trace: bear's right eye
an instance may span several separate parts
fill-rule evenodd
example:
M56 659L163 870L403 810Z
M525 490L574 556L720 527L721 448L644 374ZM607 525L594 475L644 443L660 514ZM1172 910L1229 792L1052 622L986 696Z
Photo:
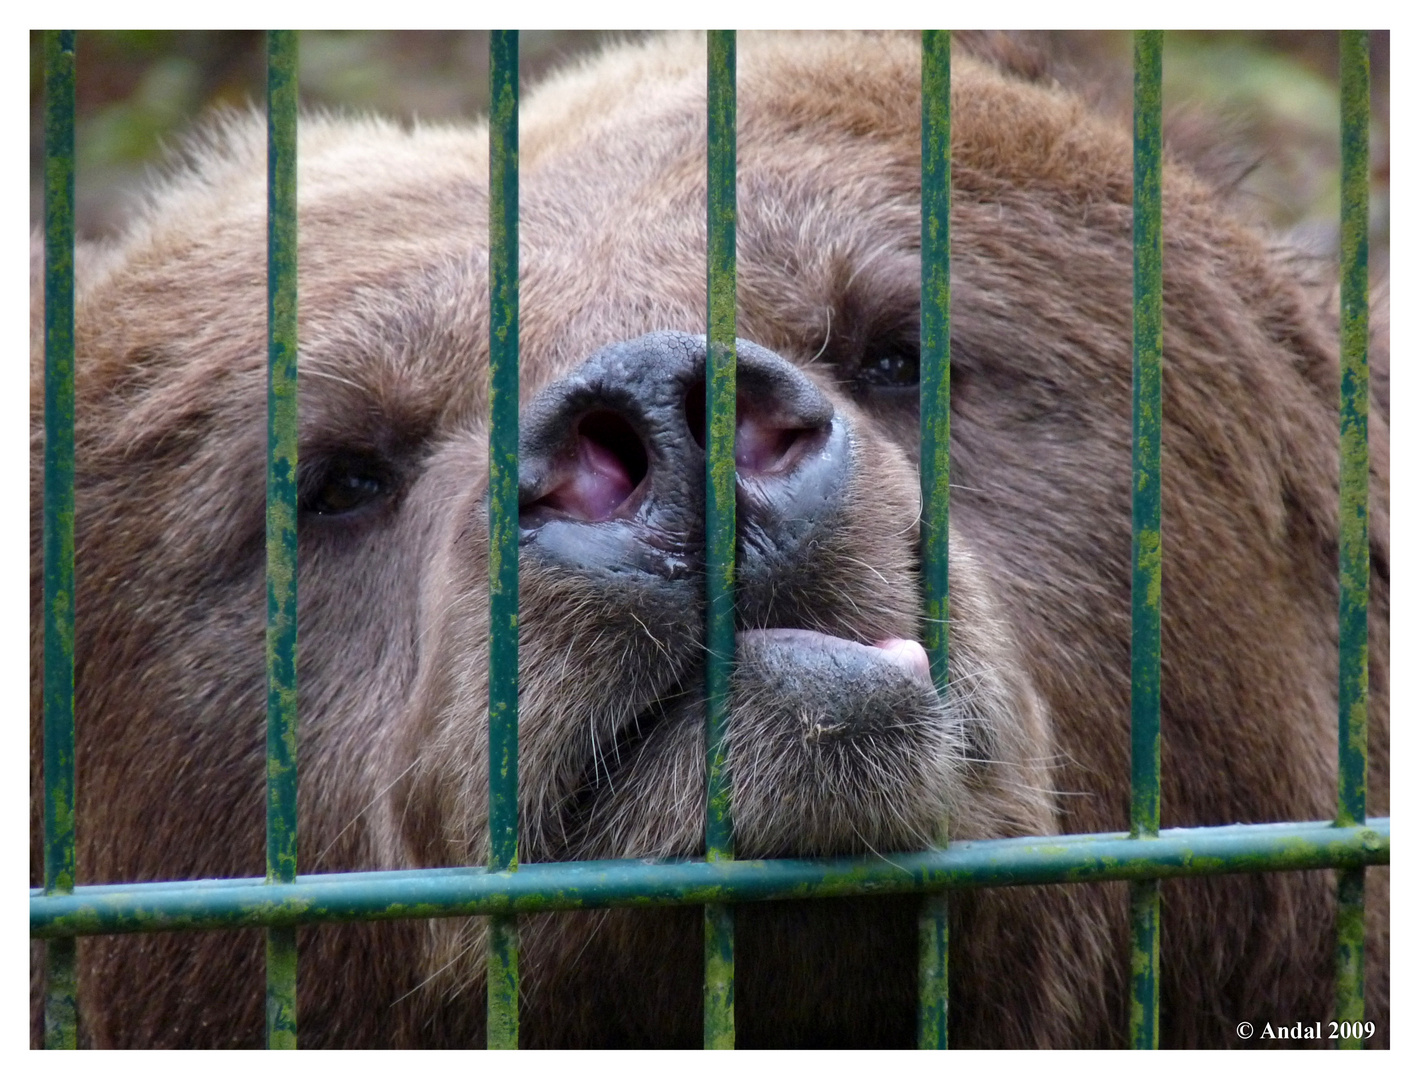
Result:
M898 348L874 349L865 359L856 376L856 381L866 387L897 389L915 388L920 380L920 363L917 351Z
M300 484L299 504L301 512L326 517L336 517L350 515L383 501L393 488L388 470L379 462L363 454L340 455L321 463Z
M861 401L894 404L916 396L920 379L920 360L917 344L893 336L869 341L866 346L840 361L840 378L846 389Z

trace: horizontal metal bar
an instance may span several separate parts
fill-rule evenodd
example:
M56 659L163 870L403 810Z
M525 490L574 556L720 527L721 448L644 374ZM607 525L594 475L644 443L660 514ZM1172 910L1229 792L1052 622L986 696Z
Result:
M947 850L855 859L663 862L618 860L522 866L518 871L494 873L480 867L299 876L294 884L268 884L260 878L75 887L74 894L45 896L38 888L30 892L30 934L35 938L559 910L588 908L777 900L1012 885L1088 882L1389 864L1390 818L1370 818L1365 826L1338 827L1327 821L1164 830L1156 838L1130 839L1126 833L955 842Z

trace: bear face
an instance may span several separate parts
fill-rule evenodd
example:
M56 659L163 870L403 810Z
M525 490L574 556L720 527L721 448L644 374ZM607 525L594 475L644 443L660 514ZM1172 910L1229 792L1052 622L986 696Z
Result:
M739 59L739 583L730 747L737 852L744 857L891 852L962 838L1119 830L1127 819L1131 148L1127 136L1064 93L961 56L953 67L952 690L938 701L920 647L916 368L920 230L918 43L914 35L745 37ZM704 42L676 35L614 50L549 82L524 102L521 124L520 858L525 862L703 853L703 396L705 301ZM487 131L311 117L300 130L300 854L302 872L479 864L487 860ZM149 880L261 873L264 758L265 129L237 117L194 144L117 243L81 253L78 304L77 654L81 881ZM1336 348L1324 303L1196 177L1179 167L1165 173L1164 824L1325 819L1335 804ZM1095 1045L1120 1039L1124 1015L1123 888L994 890L953 900L952 1036L961 1045ZM913 1038L916 901L904 898L742 906L737 913L740 1044L895 1045ZM1166 1041L1222 1044L1238 1017L1324 1015L1330 1006L1328 874L1169 883L1163 974ZM700 913L670 909L528 916L523 922L524 1045L696 1045L700 1038ZM481 920L303 929L300 1022L305 1045L480 1045L483 1034ZM260 1037L260 937L233 932L82 942L85 1025L95 1044L240 1044ZM1386 456L1373 456L1372 812L1386 796ZM1384 892L1377 892L1369 988L1384 1013Z

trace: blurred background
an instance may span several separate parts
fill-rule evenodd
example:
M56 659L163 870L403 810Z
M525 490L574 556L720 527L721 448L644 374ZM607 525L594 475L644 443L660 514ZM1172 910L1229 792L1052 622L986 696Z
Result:
M1170 132L1189 155L1235 181L1244 210L1317 254L1333 255L1338 243L1339 180L1336 34L1317 31L1190 31L1165 34L1164 97ZM243 106L264 101L264 35L259 31L81 31L78 36L77 219L81 235L95 237L114 232L149 169L161 158L163 145L189 128L213 105ZM487 32L472 31L304 31L300 40L300 88L303 106L373 111L407 120L476 117L487 105ZM1101 107L1127 119L1130 107L1130 36L1124 31L1056 31L1016 35L1016 40L1048 57L1050 71L1065 82L1085 88ZM1389 39L1384 31L1372 35L1373 126L1372 131L1371 260L1374 273L1385 274L1389 252ZM635 32L525 31L519 36L523 85L607 42L639 36ZM31 32L31 221L42 217L42 36Z

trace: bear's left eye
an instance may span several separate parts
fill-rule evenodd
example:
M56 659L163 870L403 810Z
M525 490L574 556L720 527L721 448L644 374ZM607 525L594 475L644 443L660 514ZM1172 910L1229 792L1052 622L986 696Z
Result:
M920 375L919 355L916 350L886 348L869 351L855 374L854 381L866 388L908 388L918 386Z
M384 499L392 489L389 473L380 463L363 454L340 456L319 464L300 484L299 504L302 512L327 517L345 516L366 508Z

